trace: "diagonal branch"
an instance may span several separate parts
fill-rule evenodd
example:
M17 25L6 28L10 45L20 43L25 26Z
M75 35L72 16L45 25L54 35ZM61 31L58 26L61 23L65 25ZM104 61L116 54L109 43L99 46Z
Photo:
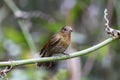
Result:
M73 53L68 56L67 55L52 57L48 57L40 58L32 59L20 60L16 61L12 61L12 65L13 67L16 66L29 64L33 64L37 62L46 62L58 60L64 60L76 57L81 57L79 56L85 55L92 52L97 50L102 47L108 44L117 39L118 38L111 38L107 39L104 41L96 45L94 45L94 46L84 50ZM11 66L11 62L9 61L2 61L4 62L0 62L0 66Z

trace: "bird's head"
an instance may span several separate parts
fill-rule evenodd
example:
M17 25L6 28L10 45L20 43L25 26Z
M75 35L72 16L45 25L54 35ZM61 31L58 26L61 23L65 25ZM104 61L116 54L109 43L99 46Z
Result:
M72 27L70 26L66 26L62 28L61 31L63 33L71 33L72 31Z

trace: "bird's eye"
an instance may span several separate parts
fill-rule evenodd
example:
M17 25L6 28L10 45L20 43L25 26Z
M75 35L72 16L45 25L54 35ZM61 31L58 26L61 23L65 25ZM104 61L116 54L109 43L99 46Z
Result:
M64 28L64 32L65 31L68 29Z

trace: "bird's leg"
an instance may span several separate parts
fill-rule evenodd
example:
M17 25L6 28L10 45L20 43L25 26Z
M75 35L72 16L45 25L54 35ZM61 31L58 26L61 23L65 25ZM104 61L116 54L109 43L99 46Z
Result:
M71 58L72 57L68 54L63 52L62 54L63 54Z
M70 55L68 54L63 52L62 54L66 55Z

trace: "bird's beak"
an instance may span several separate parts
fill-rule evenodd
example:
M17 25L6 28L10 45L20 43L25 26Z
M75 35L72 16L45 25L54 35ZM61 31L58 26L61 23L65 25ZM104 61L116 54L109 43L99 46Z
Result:
M72 27L69 27L70 32L73 32Z

